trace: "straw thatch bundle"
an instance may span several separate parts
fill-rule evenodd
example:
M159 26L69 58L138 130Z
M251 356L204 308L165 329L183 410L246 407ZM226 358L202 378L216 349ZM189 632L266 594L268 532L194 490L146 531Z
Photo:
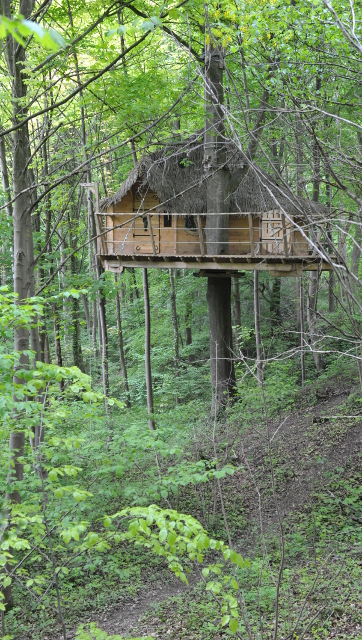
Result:
M206 213L206 176L203 165L204 151L202 136L195 136L185 141L175 142L142 158L114 195L102 200L100 208L104 211L121 200L131 188L137 187L143 194L147 188L157 193L164 210L173 213ZM290 215L309 218L324 217L328 210L323 206L306 199L296 197L289 188L279 184L267 173L253 163L235 191L230 197L229 212L261 212L280 208ZM230 150L228 164L232 172L239 167L244 165L245 160L239 150Z

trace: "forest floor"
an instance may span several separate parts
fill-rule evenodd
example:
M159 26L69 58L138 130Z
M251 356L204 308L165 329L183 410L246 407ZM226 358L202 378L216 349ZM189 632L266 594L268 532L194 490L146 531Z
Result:
M329 619L321 625L318 633L304 629L305 638L362 637L362 593L360 569L362 549L360 533L362 520L361 495L362 408L358 389L340 382L330 381L311 398L310 391L300 397L299 409L271 421L272 447L268 456L263 431L249 428L234 455L241 469L225 481L225 502L234 547L252 562L259 572L264 540L269 547L268 553L277 555L278 517L270 479L270 460L273 464L279 513L283 521L284 534L290 557L288 570L306 577L313 563L305 560L306 548L315 559L326 579L333 588L333 604L325 606ZM171 577L165 580L165 575L145 577L142 588L133 596L108 609L89 613L83 623L95 622L102 631L127 637L150 635L156 638L216 639L229 637L230 631L219 632L213 621L220 615L214 602L206 600L197 571L192 568L188 588ZM318 601L318 595L308 595L309 615L314 615ZM324 583L315 590L325 595L330 593ZM292 593L298 597L298 586L292 586ZM310 544L311 526L314 531L314 543ZM273 623L265 621L266 628ZM333 533L328 528L332 522ZM192 516L201 516L193 511ZM313 580L309 576L310 588ZM69 633L69 639L76 633Z

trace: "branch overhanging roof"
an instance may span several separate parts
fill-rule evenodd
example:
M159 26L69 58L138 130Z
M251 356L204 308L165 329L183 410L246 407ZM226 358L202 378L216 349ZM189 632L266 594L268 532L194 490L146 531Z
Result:
M199 134L184 141L175 141L161 149L143 156L114 195L104 198L101 202L101 210L105 211L111 206L116 204L136 185L141 193L148 188L157 193L164 210L171 213L207 214L206 175L203 164L204 152L203 141ZM230 197L229 211L235 213L259 213L281 207L289 215L306 217L311 220L329 217L329 209L323 205L294 195L291 189L278 184L276 180L254 163L251 163L247 173L242 179L237 189ZM238 149L228 150L228 165L232 173L245 164L245 159Z

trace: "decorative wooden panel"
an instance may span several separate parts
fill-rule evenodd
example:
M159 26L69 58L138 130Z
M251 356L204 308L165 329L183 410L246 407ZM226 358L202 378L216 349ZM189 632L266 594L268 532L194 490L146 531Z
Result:
M283 230L283 217L280 211L263 213L262 222L262 255L276 255L285 254L285 236L287 241L288 251L290 251L291 243L291 225L289 220L285 219L285 227Z

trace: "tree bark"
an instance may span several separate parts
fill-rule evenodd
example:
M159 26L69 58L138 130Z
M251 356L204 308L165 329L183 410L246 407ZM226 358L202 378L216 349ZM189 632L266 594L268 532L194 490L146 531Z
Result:
M206 183L207 190L206 245L207 255L220 255L229 253L228 228L228 219L230 171L226 165L225 128L222 108L223 102L223 75L224 61L222 51L210 45L206 53L205 114L204 165L208 175ZM226 402L229 394L233 392L236 383L233 359L231 308L231 278L220 278L209 276L208 281L207 299L209 311L210 353L211 380L213 391L213 400L217 409Z
M4 136L1 136L0 141L0 168L3 191L4 191L6 200L6 213L9 219L12 217L12 209L11 196L9 184L9 179L7 162L6 155L5 140ZM1 265L0 270L1 285L3 286L6 285L6 272L5 263ZM5 241L2 245L2 251L5 255L6 248Z
M185 308L185 342L186 346L188 346L192 344L192 329L191 325L192 313L192 305L190 300L189 297L186 301Z
M239 333L241 326L241 315L240 298L240 294L239 279L235 276L232 280L233 307L233 311L235 330L235 346L240 347L239 342Z
M304 383L306 378L305 361L305 337L304 314L304 298L303 279L304 278L300 277L299 282L299 290L300 312L300 336L301 358L301 366L302 386Z
M206 55L205 113L204 165L208 175L207 182L207 213L212 215L207 215L205 228L207 255L220 255L229 253L228 221L229 193L230 172L226 164L226 152L224 118L222 107L224 101L223 88L223 76L224 60L222 51L209 45Z
M22 125L12 133L12 182L14 201L12 213L13 219L14 247L14 292L18 295L16 302L20 306L34 291L33 244L31 218L31 200L28 188L27 160L29 156L29 147L28 130L26 125ZM17 125L26 117L26 113L22 106L27 92L27 84L25 80L25 49L17 44L11 35L6 38L6 49L9 72L12 77L12 85L13 125ZM24 450L25 432L15 432L10 435L9 445L11 454L9 475L8 479L11 486L14 481L22 480L23 475L23 465L20 461ZM29 359L23 352L29 349L30 336L29 331L18 325L14 332L14 346L16 351L22 352L20 359L20 366L26 368L29 364ZM32 0L23 0L20 8L25 19L30 17L34 4ZM21 502L20 494L17 489L11 489L7 495L8 500ZM7 17L11 17L10 1L4 0L2 4L2 11ZM15 381L20 384L24 381L17 378L15 373Z
M214 396L213 403L216 403L217 410L222 405L226 404L229 395L232 395L236 386L232 340L231 303L231 278L208 277L208 281L207 300L209 308L210 357L211 367L211 380Z
M260 386L263 382L263 366L262 362L263 358L262 356L263 352L262 345L261 333L260 310L259 282L259 273L256 269L254 272L254 323L255 327L256 349L257 357L256 361L257 375L257 379Z
M176 293L174 276L173 269L169 269L169 274L171 290L171 306L172 318L174 334L174 352L175 364L177 368L179 364L179 333L177 313L176 300Z
M29 185L28 179L27 162L29 155L29 147L28 128L24 124L12 132L12 185L13 195L15 199L12 212L14 241L13 247L14 251L14 291L17 295L16 305L20 305L35 292L33 258L33 243L31 219L31 200L28 189ZM26 116L26 112L23 106L27 91L25 57L25 48L18 45L12 36L8 36L5 43L7 64L9 73L12 79L12 125L18 126ZM6 500L21 503L21 495L18 487L13 485L23 479L23 466L22 457L24 453L25 431L14 430L10 435L9 443L10 455L10 465L8 475L8 481L10 488L6 495ZM29 358L24 353L29 347L30 338L29 331L20 326L15 326L14 335L14 346L16 351L21 352L20 361L20 368L29 368ZM30 19L34 4L33 0L23 0L20 6L21 12L25 19ZM9 0L1 0L1 12L10 19L11 15L11 6ZM12 603L12 593L10 585L4 593L6 606L10 607ZM32 346L39 353L39 339L32 342ZM14 381L19 384L24 383L23 379L17 378L15 370ZM33 337L38 332L32 331Z
M88 335L91 335L91 324L90 313L89 309L88 300L85 294L81 294L82 299L85 317Z
M174 336L174 350L175 372L176 377L180 376L179 375L179 333L177 312L176 299L176 291L174 275L174 270L169 268L169 274L171 290L171 307L172 317ZM176 385L175 401L178 405L180 401L177 393L177 383Z
M358 278L359 274L360 261L361 255L362 230L361 225L361 218L360 213L357 217L354 238L354 242L352 252L350 269L353 275ZM354 279L351 279L352 289L354 292L356 289L356 283Z
M148 276L147 269L143 267L143 286L144 298L145 320L145 369L146 379L147 401L147 406L149 417L149 426L150 430L155 430L155 423L152 416L154 412L152 378L151 367L150 344L150 333L151 329L150 322L150 304L149 297Z
M319 342L321 338L318 330L317 321L317 311L319 280L319 270L310 272L310 280L308 296L307 319L309 328L310 338L314 361L318 372L324 371L325 366L323 354L319 352ZM313 144L313 190L312 199L315 203L319 201L320 183L320 153L318 145L315 141ZM321 88L321 80L319 74L316 79L316 92L319 92Z
M272 319L276 320L280 320L281 318L280 304L281 300L281 277L277 278L273 278L272 285L270 303L270 315Z
M72 345L73 357L74 365L84 372L81 344L80 328L79 307L79 298L73 297L71 299L72 334ZM76 275L76 260L74 256L71 259L71 266L72 276Z

